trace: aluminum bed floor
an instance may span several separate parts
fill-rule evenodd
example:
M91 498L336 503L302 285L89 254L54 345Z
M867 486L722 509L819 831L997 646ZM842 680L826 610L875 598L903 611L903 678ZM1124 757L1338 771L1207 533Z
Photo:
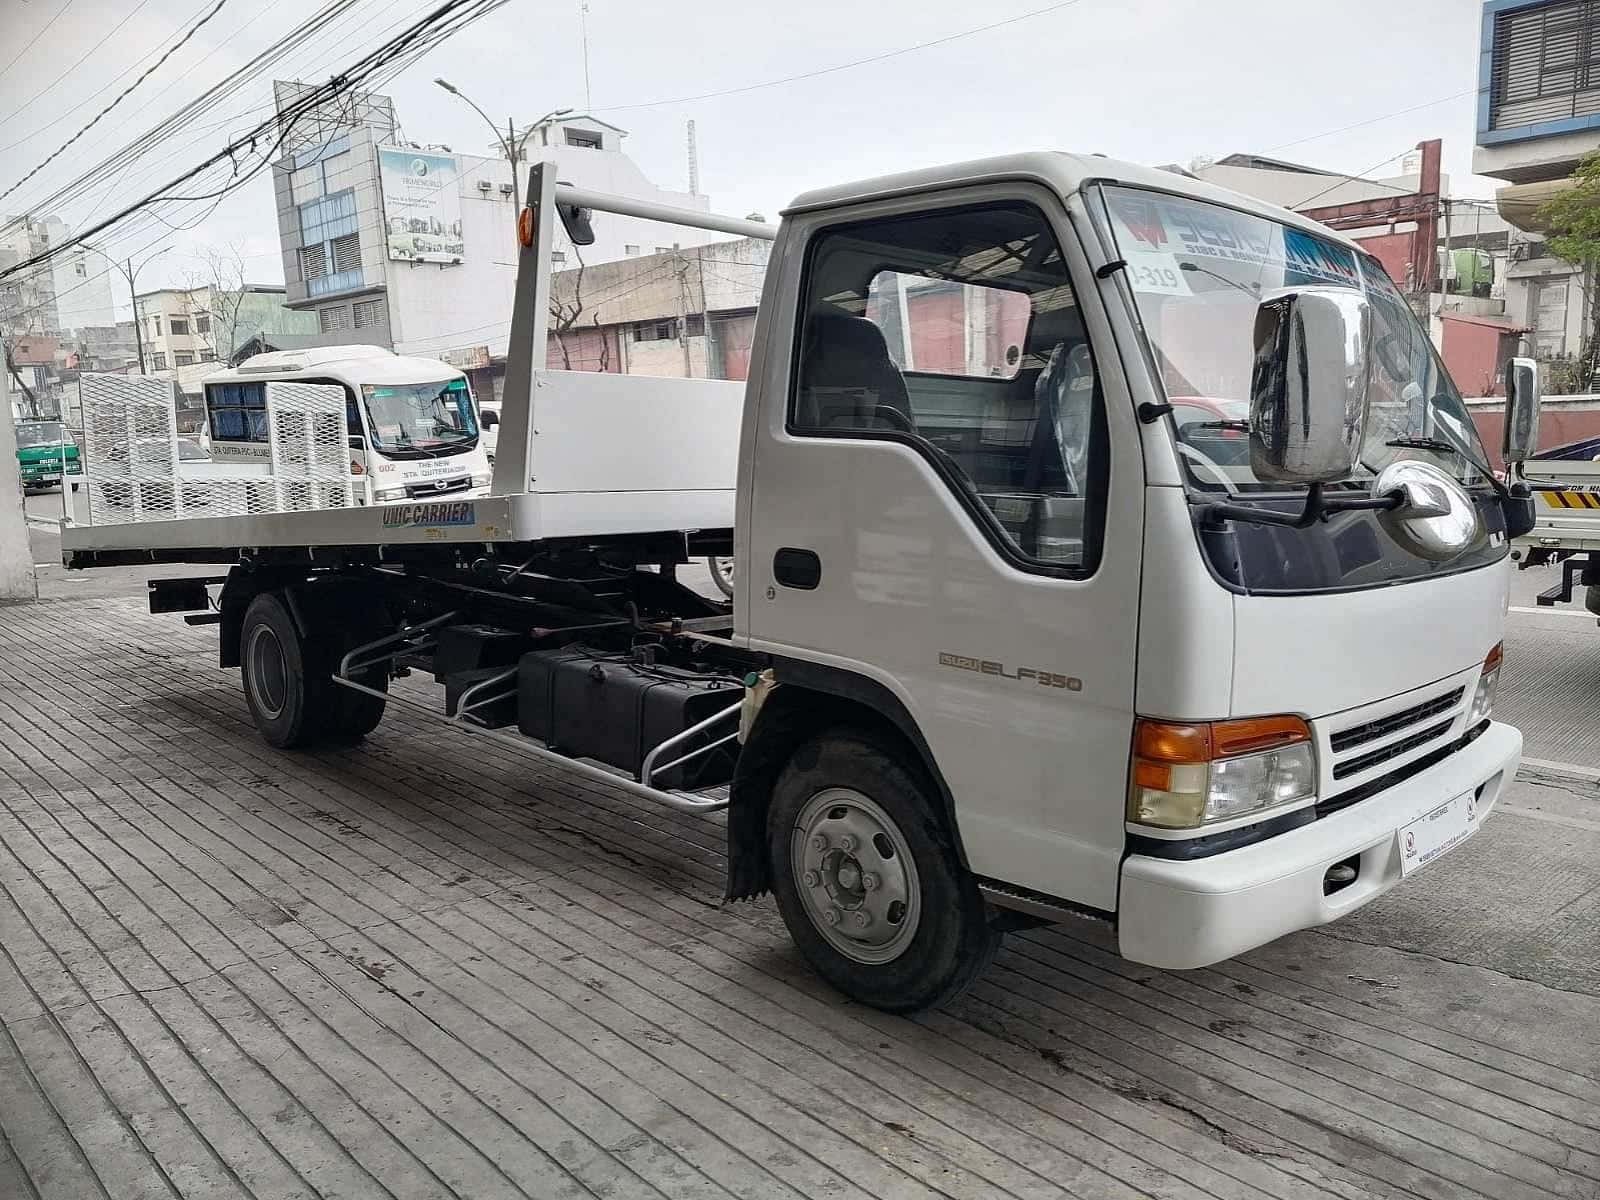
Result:
M510 496L425 500L383 505L219 517L193 517L108 524L62 523L62 557L68 567L87 567L132 561L226 561L242 550L304 549L314 557L317 549L393 546L511 544L558 540L605 539L648 534L694 534L725 540L732 526L733 490L709 489L703 491L528 493Z

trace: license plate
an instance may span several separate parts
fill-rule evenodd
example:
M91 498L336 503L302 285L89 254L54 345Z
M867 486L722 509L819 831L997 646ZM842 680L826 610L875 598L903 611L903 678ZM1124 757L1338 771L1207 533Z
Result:
M50 473L36 476L36 479L41 482L59 482L61 478L60 474Z
M1470 791L1455 797L1397 831L1403 876L1431 863L1473 834L1477 827L1477 806L1475 792Z

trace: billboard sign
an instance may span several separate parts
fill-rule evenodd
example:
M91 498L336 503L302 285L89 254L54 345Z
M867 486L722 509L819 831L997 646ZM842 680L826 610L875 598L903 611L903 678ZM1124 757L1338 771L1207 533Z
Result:
M379 147L378 154L388 257L393 260L445 263L461 262L464 256L459 187L459 166L454 156L394 147Z

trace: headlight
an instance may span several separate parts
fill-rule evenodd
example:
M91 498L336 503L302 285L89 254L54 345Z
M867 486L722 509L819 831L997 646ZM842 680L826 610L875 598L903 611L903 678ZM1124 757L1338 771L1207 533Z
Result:
M1490 716L1496 687L1503 659L1503 643L1498 643L1490 650L1483 663L1479 681L1474 693L1467 720L1468 728L1472 727Z
M1309 728L1299 716L1274 716L1213 723L1181 724L1140 719L1136 725L1129 816L1131 822L1165 828L1194 828L1312 798L1316 790L1316 765Z
M377 489L374 494L376 502L383 503L405 499L407 495L406 489L402 487L389 489Z

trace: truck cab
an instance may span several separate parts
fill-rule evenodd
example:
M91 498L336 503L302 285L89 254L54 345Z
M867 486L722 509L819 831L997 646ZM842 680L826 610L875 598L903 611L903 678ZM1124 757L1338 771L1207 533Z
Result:
M491 476L476 403L464 373L437 360L399 355L380 347L355 345L261 354L205 379L208 448L219 475L241 470L270 473L268 382L336 385L344 392L351 473L357 478L357 502L372 504L444 498L458 499L486 494Z
M1396 884L1428 855L1426 828L1463 837L1491 809L1518 762L1520 734L1490 719L1510 567L1502 500L1454 384L1392 281L1354 244L1293 214L1192 181L1099 158L1036 154L892 177L803 195L786 212L768 276L744 421L736 528L736 640L773 658L776 681L870 707L909 745L951 852L982 894L1111 915L1125 956L1163 967L1196 967L1347 912ZM792 839L743 828L737 789L731 828L736 854L760 860L748 890L772 883L793 929L810 925L842 959L872 960L804 848L834 810L802 809ZM1253 401L1284 382L1316 389L1324 372L1331 419L1351 436L1349 461L1319 481L1265 461L1318 417L1308 400L1292 430ZM1276 363L1262 337L1270 319L1311 324L1309 303L1348 314L1334 342ZM1435 511L1375 505L1413 476L1438 492ZM817 794L859 786L810 772Z

